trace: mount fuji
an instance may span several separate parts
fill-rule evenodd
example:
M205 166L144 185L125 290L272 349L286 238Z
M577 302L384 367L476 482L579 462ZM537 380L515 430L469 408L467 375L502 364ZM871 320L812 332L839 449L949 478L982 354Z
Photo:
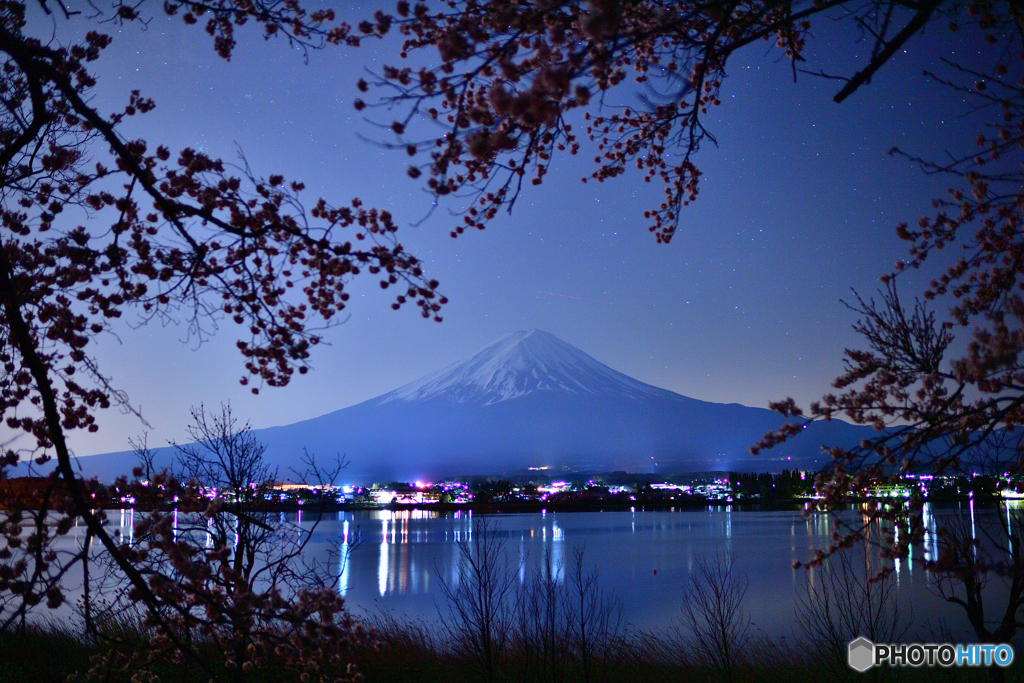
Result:
M866 435L866 429L838 421L811 424L802 436L756 457L747 448L784 420L766 409L701 401L641 382L602 364L580 350L544 331L533 330L510 333L464 360L370 400L305 421L254 431L267 446L266 458L283 472L297 465L304 448L322 457L344 454L351 463L343 476L354 481L436 479L444 476L509 473L535 467L639 471L674 471L815 469L822 464L821 445L853 445ZM132 464L127 452L78 458L84 472L105 479L130 471Z
M410 383L371 401L374 405L379 406L392 402L407 402L441 400L449 403L488 406L538 393L551 392L594 397L619 397L636 401L659 396L665 398L679 395L641 382L609 368L578 349L544 331L530 330L508 334L480 351L472 357Z

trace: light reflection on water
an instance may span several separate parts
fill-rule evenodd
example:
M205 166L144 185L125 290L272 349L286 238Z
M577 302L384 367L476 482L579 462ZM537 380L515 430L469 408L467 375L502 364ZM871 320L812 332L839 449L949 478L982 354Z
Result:
M775 636L788 634L794 622L794 598L798 591L816 590L815 570L793 569L794 560L805 562L830 542L834 517L817 513L804 517L800 511L754 511L726 506L696 510L595 512L510 514L489 516L504 542L509 571L521 585L551 557L555 581L563 583L574 548L584 547L586 567L597 567L602 588L621 599L626 619L638 626L660 630L677 624L683 586L698 557L716 554L732 554L737 572L749 580L746 605L758 631ZM475 542L472 515L465 512L441 513L427 510L334 512L320 520L307 551L311 560L330 560L337 573L337 588L355 611L390 610L399 615L435 619L440 601L440 579L452 585L459 583L459 542ZM926 505L923 512L925 535L922 544L894 566L900 599L912 603L916 622L940 616L954 623L963 622L958 611L934 594L934 578L923 571L922 561L937 558L939 521L945 512ZM109 521L125 539L133 539L134 510L110 512ZM983 516L1008 515L1017 502L999 510L975 510L971 501L963 511L973 534ZM876 547L866 542L852 551L873 572L884 565ZM308 510L304 516L282 514L279 519L310 528L314 520ZM846 522L870 521L861 509L850 509L840 514ZM66 541L69 547L81 547L85 532L79 525ZM876 539L887 529L872 521L869 534Z
M765 512L740 510L730 506L703 510L512 514L493 517L505 542L508 566L521 585L550 557L555 569L554 579L562 584L573 547L584 546L587 566L597 566L603 587L621 599L628 619L639 627L662 628L676 623L683 585L697 558L715 553L733 554L738 572L749 578L748 606L760 629L774 633L787 632L793 616L793 595L814 583L813 570L792 569L793 560L808 561L815 548L827 546L832 529L830 516L817 514L804 518L799 511ZM411 510L341 513L337 519L322 522L316 543L323 543L340 523L343 537L351 540L351 554L340 575L338 587L353 608L370 611L382 609L429 619L436 617L440 577L453 586L459 582L458 541L473 542L471 516ZM897 576L915 602L926 599L941 610L945 605L927 593L924 573L910 561L897 568ZM864 560L874 570L880 566L876 548L864 546ZM926 520L934 531L934 520L929 511ZM934 553L934 532L929 539Z

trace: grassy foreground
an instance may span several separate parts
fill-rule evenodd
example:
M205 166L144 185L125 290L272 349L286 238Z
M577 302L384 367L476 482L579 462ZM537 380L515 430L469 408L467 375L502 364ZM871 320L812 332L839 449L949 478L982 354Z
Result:
M844 653L814 651L788 640L770 641L766 639L750 643L734 671L730 673L710 664L688 649L684 639L643 632L633 632L622 637L612 652L598 652L588 667L576 657L545 656L535 649L511 647L501 662L496 680L520 683L614 683L781 683L868 682L891 681L897 683L990 681L990 672L986 669L928 667L893 669L873 669L861 675L847 666ZM421 623L413 624L382 620L377 629L378 648L359 652L356 660L367 681L377 683L435 683L439 681L484 681L478 660L457 643L446 642L437 636L437 626ZM1024 681L1024 666L1017 662L1004 670L1008 681Z
M590 654L588 662L557 644L541 649L508 644L497 659L492 682L525 683L700 683L771 683L874 682L990 681L989 670L964 668L874 669L860 675L848 668L839 653L815 651L785 640L751 642L731 672L702 660L679 639L634 631L622 637L615 645ZM396 683L483 682L488 680L479 658L468 648L444 639L442 624L411 623L381 618L372 644L358 647L350 657L367 683ZM114 683L140 683L131 672L89 672L92 656L112 647L122 650L144 646L141 634L124 631L93 641L59 623L0 635L0 683L56 683L90 681ZM149 683L207 683L209 674L192 667L168 664L153 668L157 678L142 678ZM235 679L256 683L301 681L299 674L270 666ZM331 680L344 673L347 661L334 672L319 671L306 681ZM1005 670L1007 681L1024 681L1024 667L1017 663Z

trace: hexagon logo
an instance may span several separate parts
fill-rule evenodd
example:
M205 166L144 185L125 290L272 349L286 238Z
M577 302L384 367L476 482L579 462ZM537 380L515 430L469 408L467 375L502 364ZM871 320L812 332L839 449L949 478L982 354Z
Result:
M863 673L874 665L874 644L869 640L863 637L860 637L849 643L848 648L848 662L850 667L857 671Z

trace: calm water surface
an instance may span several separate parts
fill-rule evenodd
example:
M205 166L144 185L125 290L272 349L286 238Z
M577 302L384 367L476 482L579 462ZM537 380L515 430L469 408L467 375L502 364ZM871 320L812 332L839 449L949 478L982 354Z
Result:
M815 580L806 569L792 569L793 561L810 559L815 549L828 545L832 518L822 513L805 518L800 511L754 511L717 507L702 510L545 513L489 516L504 538L507 560L521 582L540 567L547 552L563 569L569 566L574 548L583 547L586 565L597 569L602 587L621 601L626 619L636 626L659 630L677 625L684 585L696 559L718 553L734 556L735 571L750 582L745 604L758 630L777 636L789 634L793 625L795 596ZM469 514L440 514L423 511L342 513L319 524L314 552L324 553L337 542L352 544L348 562L342 565L338 587L353 609L370 612L383 609L411 617L436 618L442 599L439 579L458 582L458 540L471 539L472 523ZM917 553L895 565L900 600L912 603L917 623L929 617L957 621L960 613L935 594L932 578L921 569L921 549ZM878 567L877 550L867 547L855 551L873 567ZM857 519L851 511L845 518Z
M626 621L638 627L662 631L677 625L685 582L697 558L718 554L732 555L736 574L750 582L745 604L757 630L773 636L790 635L794 625L796 596L814 587L814 572L792 568L793 561L805 561L829 542L833 517L818 513L805 517L799 510L759 511L720 506L700 510L545 513L488 515L504 543L507 565L521 583L539 569L547 553L562 570L555 578L563 582L575 548L584 548L586 568L596 568L602 589L620 599ZM312 560L331 563L338 576L337 587L355 613L391 612L397 616L433 620L444 610L440 581L459 582L459 541L473 542L473 522L470 513L441 513L419 510L397 512L381 510L327 514L317 525L307 552ZM941 618L959 634L965 625L960 611L937 596L933 577L923 571L921 560L936 550L934 534L929 534L923 549L916 547L908 559L894 563L899 600L911 608L922 635ZM130 537L133 513L127 510L108 514L111 525ZM850 551L874 569L880 565L876 548L865 546ZM952 511L932 513L926 505L926 525L934 530L936 517ZM291 515L283 517L311 529L312 520ZM82 528L77 528L66 543L81 543ZM853 511L838 513L852 523L861 518ZM979 518L996 513L978 511Z

